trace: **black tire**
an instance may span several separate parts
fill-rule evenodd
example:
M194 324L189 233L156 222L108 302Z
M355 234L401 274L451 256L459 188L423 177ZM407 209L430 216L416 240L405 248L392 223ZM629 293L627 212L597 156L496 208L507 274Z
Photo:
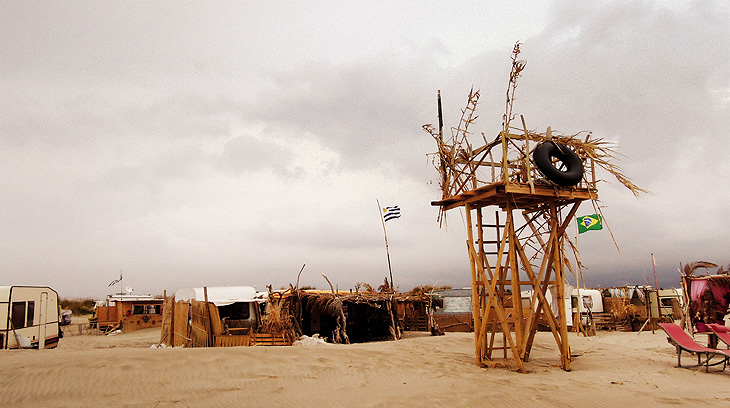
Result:
M573 186L579 183L583 176L584 170L582 162L578 155L565 145L551 141L539 144L533 151L533 159L536 166L547 179L560 186L566 187ZM559 169L553 162L553 159L557 159L561 164Z

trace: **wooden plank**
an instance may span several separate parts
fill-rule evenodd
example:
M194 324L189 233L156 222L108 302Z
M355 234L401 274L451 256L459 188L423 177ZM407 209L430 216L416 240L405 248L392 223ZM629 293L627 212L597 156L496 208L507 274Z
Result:
M174 320L174 324L172 332L173 342L173 347L178 347L187 346L189 339L189 333L190 329L189 324L189 318L190 304L180 301L175 303L174 312L175 313Z
M214 347L228 347L251 346L251 336L245 335L218 335L214 337Z
M475 355L477 360L477 364L481 364L484 356L480 342L479 343L481 322L480 317L480 304L482 303L477 285L477 262L473 247L474 240L471 213L471 206L467 204L465 207L466 218L467 222L467 237L468 235L467 245L469 252L472 289L472 315L474 320L475 336L477 340L475 343ZM479 223L477 228L481 228L481 223Z
M534 187L527 183L512 183L496 182L472 190L437 201L430 202L432 206L439 206L447 210L470 204L474 208L492 205L502 205L507 202L511 202L518 208L530 208L544 203L551 199L559 199L559 205L569 204L574 201L593 200L598 199L597 189L581 187L561 187L546 185L541 185L533 183Z
M190 341L189 345L192 347L208 347L210 344L208 317L207 308L205 307L206 303L201 301L191 300L191 314Z
M469 332L473 331L472 324L472 318L471 314L466 314L460 315L454 314L446 315L434 314L434 318L439 328L447 332Z
M223 329L219 313L218 307L212 303L208 303L210 324L212 335L215 336L222 335Z
M213 337L214 333L212 325L212 322L208 300L207 287L204 286L203 289L205 304L205 311L207 322L206 328L208 337L208 345L213 345Z
M255 333L251 336L252 338L252 345L257 346L291 346L293 343L282 334Z
M160 344L163 344L169 347L173 346L174 318L174 296L170 298L165 297L163 303L163 321L162 325L161 332Z
M112 325L118 323L117 314L117 310L115 306L98 306L96 309L97 323L102 326Z

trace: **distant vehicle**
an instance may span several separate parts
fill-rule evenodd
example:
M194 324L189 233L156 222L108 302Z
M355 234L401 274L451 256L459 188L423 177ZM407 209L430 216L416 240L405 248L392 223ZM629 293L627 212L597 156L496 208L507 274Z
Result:
M0 349L37 348L35 349L54 348L58 345L60 336L59 323L58 295L56 291L47 286L0 286Z
M65 310L61 310L59 321L59 325L63 326L68 325L70 325L72 321L72 312L73 311L64 309Z

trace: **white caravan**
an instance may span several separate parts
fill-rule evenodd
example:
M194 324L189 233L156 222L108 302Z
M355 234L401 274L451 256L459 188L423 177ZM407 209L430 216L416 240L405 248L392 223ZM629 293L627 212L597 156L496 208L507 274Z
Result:
M35 348L41 349L46 348L54 348L58 345L59 337L59 319L58 296L57 292L49 287L35 286L0 286L0 349Z

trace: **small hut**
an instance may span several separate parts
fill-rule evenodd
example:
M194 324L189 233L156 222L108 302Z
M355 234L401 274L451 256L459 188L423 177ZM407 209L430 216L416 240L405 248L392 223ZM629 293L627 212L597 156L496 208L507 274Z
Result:
M714 275L698 276L686 275L682 277L682 283L685 296L685 314L688 320L685 320L685 325L691 333L696 332L704 333L710 331L707 324L714 324L725 325L725 317L728 313L728 307L730 304L730 276L725 274L720 275Z
M92 320L98 327L101 330L106 332L119 329L123 332L130 332L142 329L158 327L162 326L162 318L163 298L155 298L149 294L133 294L130 289L128 292L108 295L102 304L96 306Z
M657 323L663 319L668 320L672 320L671 316L663 315L661 305L658 294L658 291L650 286L625 286L608 288L603 290L605 311L613 315L613 321L617 330L622 331L639 331L647 329L654 330L658 329Z
M207 287L178 289L173 297L165 300L165 314L160 343L173 347L220 347L266 345L290 345L294 339L283 330L274 333L266 326L267 318L264 311L265 299L251 286L235 286L233 287Z
M297 335L318 335L334 343L352 343L400 339L403 330L413 330L428 331L431 327L429 316L429 298L425 295L411 295L388 293L381 293L373 291L358 291L342 294L333 292L294 290L285 295L285 309L295 322L294 327Z
M434 297L439 301L434 303L433 317L439 328L446 332L473 332L472 302L472 294L471 287L467 289L442 289L434 291Z

